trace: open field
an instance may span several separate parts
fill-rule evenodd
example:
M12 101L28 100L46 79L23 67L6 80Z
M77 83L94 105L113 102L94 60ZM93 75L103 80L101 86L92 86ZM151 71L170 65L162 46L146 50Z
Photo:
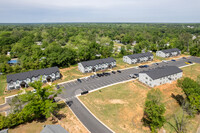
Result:
M192 78L192 79L196 80L197 76L200 75L200 64L196 64L186 67L182 68L183 72L184 70L183 76Z
M149 128L143 126L141 120L143 116L143 111L145 100L147 93L151 89L137 81L133 82L129 82L116 85L102 89L80 97L81 101L90 109L90 111L109 127L116 132L122 132L126 133L130 132L134 133L137 132L150 132ZM163 101L166 107L165 117L167 120L167 122L174 123L174 114L179 115L181 114L182 110L180 106L174 98L172 98L172 94L176 95L179 94L183 94L182 89L176 86L177 82L175 81L170 84L164 84L155 88L160 89L163 95ZM187 132L191 133L195 132L200 125L199 118L200 120L200 115L197 115L196 117L188 120L187 128ZM198 72L194 70L200 70L200 64L196 64L194 65L183 68L184 72L184 76L187 76L187 70L193 68L193 73L195 74ZM175 132L173 128L167 123L164 125L164 129L168 132Z
M34 121L30 123L23 124L14 128L15 129L9 129L9 133L38 133L43 129L43 125L50 124L59 124L67 130L68 132L73 133L85 133L89 132L85 128L78 120L75 116L67 106L64 106L59 112L60 116L60 120L52 120L52 118L47 119L46 121L42 121L38 122L39 121ZM64 103L60 103L62 104L66 105ZM62 106L64 105L60 105Z
M90 110L92 112L103 122L109 127L116 132L122 132L126 133L131 132L147 132L150 130L147 128L143 127L141 121L143 114L142 110L143 110L145 98L149 88L137 82L136 83L130 82L126 82L128 83L124 83L105 88L101 90L94 92L91 93L85 96L81 96L80 98L82 101Z

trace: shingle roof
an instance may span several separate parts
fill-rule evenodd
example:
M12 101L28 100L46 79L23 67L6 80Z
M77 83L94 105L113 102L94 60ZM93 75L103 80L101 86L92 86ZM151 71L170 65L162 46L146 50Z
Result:
M162 66L164 67L160 67L148 70L149 71L143 71L139 73L145 73L154 80L157 79L171 75L182 72L183 71L179 68L175 66Z
M177 48L172 48L174 49L171 49L159 50L165 53L169 53L179 51L181 50Z
M145 53L141 53L137 54L127 55L129 58L133 59L137 58L135 59L148 56L153 56L153 54L149 52Z
M100 59L87 61L81 62L80 62L83 66L84 67L90 66L94 66L98 64L109 63L113 62L116 60L111 57L108 58Z
M68 133L64 128L59 125L46 125L42 131L39 133Z
M11 81L24 80L28 78L37 77L41 75L48 75L54 73L59 72L59 71L58 67L50 67L52 68L48 68L36 70L25 72L13 74L7 75L7 83L9 83Z

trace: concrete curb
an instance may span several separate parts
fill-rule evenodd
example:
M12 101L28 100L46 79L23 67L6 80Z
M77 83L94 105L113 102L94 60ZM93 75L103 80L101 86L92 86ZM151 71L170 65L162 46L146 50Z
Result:
M197 63L191 63L193 64L189 64L184 66L178 67L181 68L182 68L190 66L195 64Z
M84 107L92 114L95 118L96 119L103 125L111 131L111 132L116 133L106 125L95 116L85 105L78 97L77 98Z
M86 127L79 119L69 106L67 105L65 100L63 99L61 100L68 106L70 110L74 115L77 119L85 128L89 133L91 133Z

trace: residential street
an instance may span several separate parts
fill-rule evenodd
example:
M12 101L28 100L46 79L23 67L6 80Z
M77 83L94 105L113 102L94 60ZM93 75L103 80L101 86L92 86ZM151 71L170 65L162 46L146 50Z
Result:
M91 133L112 133L112 131L111 131L105 126L96 119L83 105L76 97L75 99L71 100L73 101L67 102L68 105L76 115L78 118L86 127Z

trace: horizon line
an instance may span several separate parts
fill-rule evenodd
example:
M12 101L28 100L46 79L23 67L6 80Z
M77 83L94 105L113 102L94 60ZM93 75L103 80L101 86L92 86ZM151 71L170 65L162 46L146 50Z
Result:
M200 22L83 22L79 21L81 22L0 22L0 24L67 24L78 23L76 24L81 23L83 24L86 23L84 24L89 23L87 24L91 23L95 24L96 23L101 24L105 23L106 25L106 23L115 24L124 24L122 23L127 24L200 24Z

